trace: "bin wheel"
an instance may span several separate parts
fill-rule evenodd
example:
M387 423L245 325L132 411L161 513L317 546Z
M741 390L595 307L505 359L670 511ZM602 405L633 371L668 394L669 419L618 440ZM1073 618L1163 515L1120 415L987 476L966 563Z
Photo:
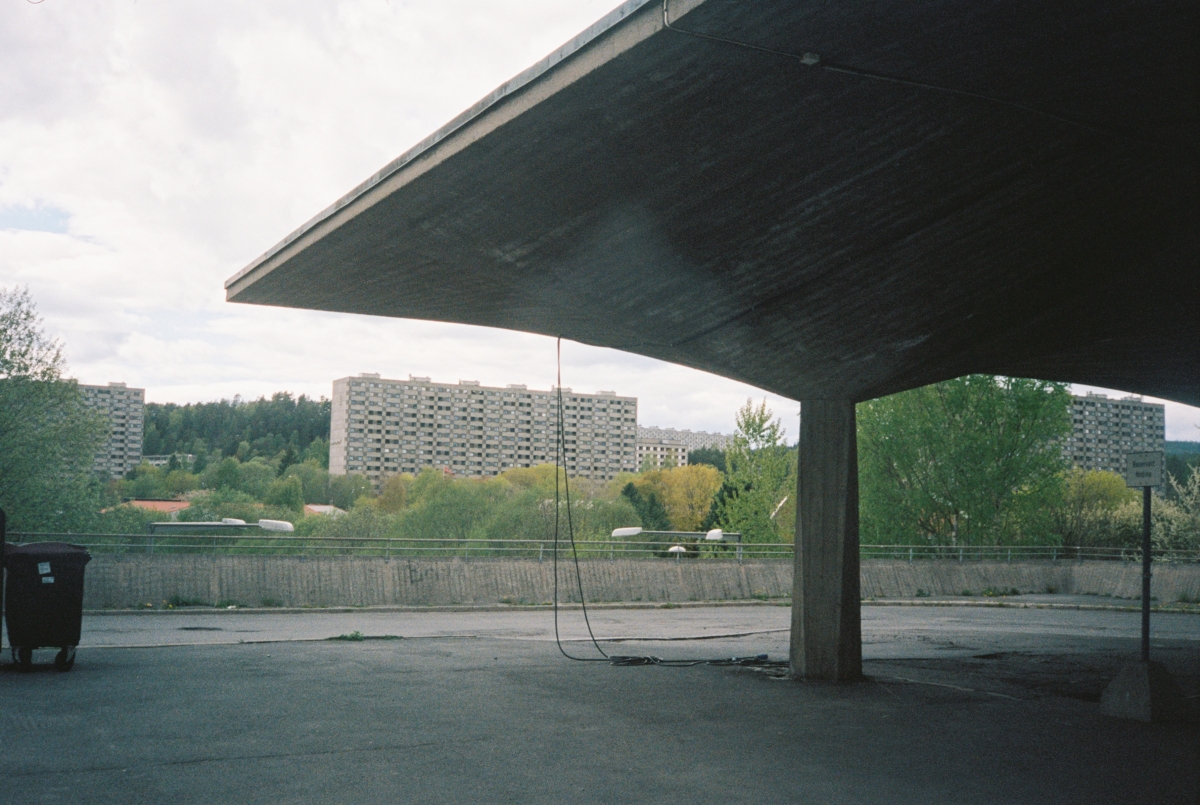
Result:
M12 651L14 661L20 670L25 671L30 670L32 663L33 650L29 647L13 647Z
M71 670L75 662L76 652L76 647L63 647L58 653L54 660L54 666L58 671L65 672Z

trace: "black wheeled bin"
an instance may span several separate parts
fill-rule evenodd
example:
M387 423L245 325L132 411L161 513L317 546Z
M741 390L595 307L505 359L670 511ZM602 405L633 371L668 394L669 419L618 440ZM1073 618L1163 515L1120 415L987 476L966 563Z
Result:
M55 667L62 671L70 670L73 665L81 631L84 573L91 556L84 547L65 543L47 542L4 546L4 562L7 573L4 599L5 621L14 661L24 670L31 666L33 649L51 647L60 648L55 660Z

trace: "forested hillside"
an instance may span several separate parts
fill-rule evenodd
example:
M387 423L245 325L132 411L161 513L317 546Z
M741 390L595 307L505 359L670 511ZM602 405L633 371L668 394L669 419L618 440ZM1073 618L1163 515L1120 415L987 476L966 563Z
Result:
M235 396L232 400L182 405L146 403L143 453L147 455L190 453L211 458L219 452L223 456L235 456L244 461L257 456L269 458L291 449L296 456L304 455L312 447L316 453L323 446L313 444L320 439L326 452L330 429L330 403L327 399L313 400L304 395L293 397L289 392L278 392L270 397L246 402Z

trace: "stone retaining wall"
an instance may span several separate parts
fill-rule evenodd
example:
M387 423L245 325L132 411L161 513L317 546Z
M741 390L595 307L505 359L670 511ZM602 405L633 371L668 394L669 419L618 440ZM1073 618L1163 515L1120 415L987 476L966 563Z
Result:
M347 557L310 558L243 556L96 555L88 567L85 588L86 609L139 608L178 598L195 602L298 607L528 603L550 602L553 592L552 563L527 559L424 558L407 560ZM862 567L862 595L868 598L908 598L923 593L935 596L983 593L987 588L1034 593L1095 594L1126 598L1140 597L1140 564L1119 562L982 562L865 560ZM786 597L791 594L792 568L790 560L721 561L591 560L580 562L584 591L589 601L674 602ZM1152 592L1162 603L1200 599L1200 565L1155 564ZM559 600L578 602L578 590L572 563L559 563Z

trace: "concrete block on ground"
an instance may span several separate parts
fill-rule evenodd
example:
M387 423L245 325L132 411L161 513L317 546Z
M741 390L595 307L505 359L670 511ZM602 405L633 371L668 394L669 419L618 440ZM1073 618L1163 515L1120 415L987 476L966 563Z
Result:
M1190 703L1168 671L1161 664L1151 660L1132 662L1124 666L1104 692L1102 699L1102 711L1107 715L1119 718L1149 722L1185 721L1194 719L1194 714Z

